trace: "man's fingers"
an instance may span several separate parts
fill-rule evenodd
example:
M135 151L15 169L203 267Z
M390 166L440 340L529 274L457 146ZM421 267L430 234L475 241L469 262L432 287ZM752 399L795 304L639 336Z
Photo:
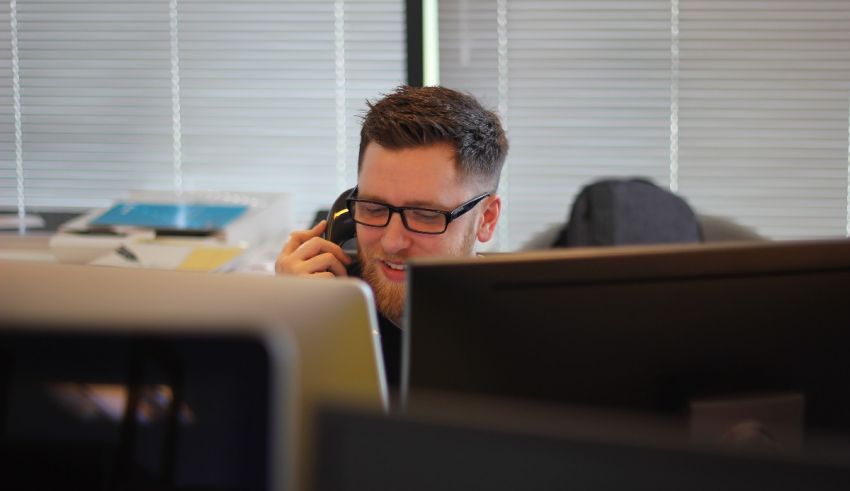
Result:
M300 230L292 232L289 237L281 252L282 255L287 255L291 254L301 246L302 244L315 237L320 237L324 232L328 221L322 220L309 230Z
M291 233L287 241L281 251L280 255L281 257L287 255L292 254L307 238L303 235L303 231L298 231Z
M321 235L326 229L327 224L327 220L321 220L321 221L317 223L314 227L310 229L310 232L317 236Z
M323 253L312 258L302 263L305 273L308 272L311 274L329 272L336 276L343 277L348 275L344 265L331 253Z
M326 272L336 276L348 276L344 267L352 262L351 258L337 245L318 236L324 229L325 223L323 222L309 230L293 232L275 262L275 270L277 274L312 275Z
M324 253L330 253L340 262L344 264L350 264L351 260L341 247L333 243L319 237L314 237L303 243L291 255L307 260Z

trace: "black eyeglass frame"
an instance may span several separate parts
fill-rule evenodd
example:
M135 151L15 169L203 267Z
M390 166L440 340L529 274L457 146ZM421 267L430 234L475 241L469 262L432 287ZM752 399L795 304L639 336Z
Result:
M383 228L387 226L391 220L394 213L398 213L405 228L411 232L424 234L437 235L445 233L450 223L461 216L470 211L480 202L494 193L487 192L477 196L461 204L457 207L450 211L429 208L417 207L397 207L389 204L371 200L365 200L357 198L358 187L354 187L346 200L346 204L352 220L361 225L378 228ZM407 210L414 210L438 213L446 217L444 227L441 231L422 231L414 229L409 226L405 212ZM361 222L357 219L356 214L353 210L353 204L358 202L374 204L386 207L389 211L386 221L383 225L379 225Z

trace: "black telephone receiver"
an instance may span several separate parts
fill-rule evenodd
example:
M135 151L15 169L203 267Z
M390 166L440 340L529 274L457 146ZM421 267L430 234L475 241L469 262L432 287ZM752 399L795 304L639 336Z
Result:
M346 254L347 254L354 260L347 268L349 276L359 276L360 267L357 263L358 254L356 236L356 225L352 218L347 206L347 200L351 195L354 190L354 187L343 192L336 200L329 211L327 217L327 227L322 237L340 246Z

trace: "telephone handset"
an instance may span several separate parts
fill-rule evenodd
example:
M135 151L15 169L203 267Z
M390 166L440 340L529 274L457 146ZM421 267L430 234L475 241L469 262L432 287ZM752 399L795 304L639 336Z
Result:
M359 276L360 267L357 263L358 255L356 236L356 224L352 219L347 206L347 200L350 196L354 188L345 191L338 197L329 211L327 217L327 227L322 237L340 246L346 254L352 258L353 262L347 267L347 271L350 276Z

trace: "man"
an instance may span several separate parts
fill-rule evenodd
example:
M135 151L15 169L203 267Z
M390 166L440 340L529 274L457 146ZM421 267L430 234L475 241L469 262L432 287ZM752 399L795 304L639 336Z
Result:
M397 386L400 376L401 336L400 328L405 298L406 260L415 257L441 255L473 255L476 241L485 242L492 238L500 213L501 201L496 191L508 147L507 139L496 115L484 109L473 97L442 87L401 87L374 104L370 104L362 125L358 165L358 182L348 206L355 223L361 276L373 289L376 298L388 383ZM276 262L276 273L325 277L344 276L351 260L339 246L321 238L327 224L323 221L311 229L292 233Z

